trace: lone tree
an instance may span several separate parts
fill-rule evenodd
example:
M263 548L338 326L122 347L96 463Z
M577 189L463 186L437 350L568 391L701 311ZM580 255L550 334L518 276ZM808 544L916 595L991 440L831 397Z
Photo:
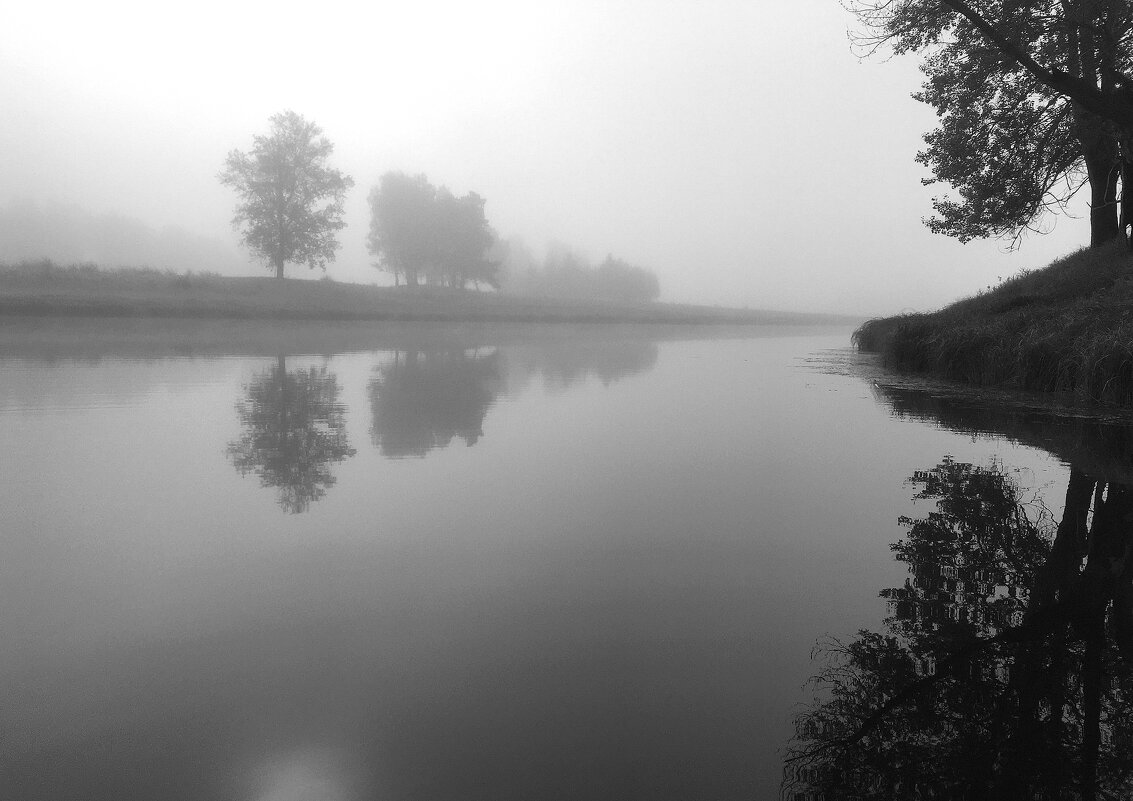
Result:
M939 217L929 223L936 230L965 238L1013 232L1032 223L1045 209L1062 205L1082 183L1083 170L1091 190L1091 244L1097 246L1120 236L1133 222L1133 5L1111 0L1010 0L845 0L865 28L855 39L867 53L886 45L898 53L925 53L928 80L919 98L935 105L942 119L940 129L926 137L929 147L919 158L958 190L963 201L937 201Z
M322 134L321 128L293 111L285 111L270 118L271 132L266 136L255 136L251 152L231 151L219 176L221 183L236 190L239 200L232 225L242 233L242 242L274 269L277 278L283 279L285 263L305 263L311 268L325 269L340 246L334 234L345 226L342 219L345 194L354 181L326 164L334 146Z

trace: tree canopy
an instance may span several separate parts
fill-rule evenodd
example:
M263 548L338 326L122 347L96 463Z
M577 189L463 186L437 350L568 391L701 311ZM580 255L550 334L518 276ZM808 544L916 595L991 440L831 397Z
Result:
M858 48L868 54L886 46L898 53L923 53L926 82L918 98L936 107L940 123L926 138L927 148L917 156L939 179L952 185L961 199L938 198L933 202L938 215L925 221L931 229L966 240L986 236L1017 236L1022 230L1039 228L1046 211L1061 208L1087 181L1091 190L1091 244L1099 245L1119 235L1129 221L1128 207L1133 194L1122 191L1123 214L1118 218L1118 182L1127 185L1133 129L1133 92L1129 84L1133 11L1127 3L1102 0L1059 2L1052 0L851 0L847 4L863 25L853 38Z
M415 286L422 281L461 288L470 283L498 286L497 271L498 263L487 256L497 238L485 215L485 199L473 191L457 198L445 187L434 187L425 175L410 176L399 172L388 172L370 192L371 222L367 243L370 253L378 259L376 266L392 273L396 282L403 276L408 285Z
M995 464L985 469L946 458L940 465L912 476L920 499L935 500L937 510L920 519L902 518L908 535L891 547L912 574L903 587L881 591L891 611L883 632L862 631L851 642L830 642L823 650L824 664L815 680L822 697L798 717L784 782L789 788L827 794L826 798L1002 798L1057 799L1127 798L1133 790L1133 763L1128 746L1133 734L1133 713L1126 700L1133 689L1129 641L1133 568L1128 521L1133 511L1133 491L1125 485L1097 480L1074 468L1070 471L1063 519L1057 526L1027 503L1019 486Z
M326 164L334 148L318 126L292 111L285 111L270 118L270 134L254 136L252 151L246 153L235 149L229 153L218 179L237 192L238 201L233 224L242 234L242 241L282 278L285 263L305 263L311 268L325 269L340 246L335 234L344 227L343 208L346 193L354 181Z

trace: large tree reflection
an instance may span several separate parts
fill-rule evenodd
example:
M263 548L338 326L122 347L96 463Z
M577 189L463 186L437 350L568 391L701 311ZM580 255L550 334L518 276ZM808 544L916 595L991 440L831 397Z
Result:
M260 477L263 486L278 488L278 504L288 513L304 512L336 482L330 467L355 453L347 441L343 408L338 399L340 390L335 375L322 366L288 371L284 357L280 356L276 365L255 377L246 387L245 395L236 406L243 432L242 437L228 445L228 454L237 470L243 475L253 473Z
M921 519L903 519L908 535L893 546L897 558L907 563L911 574L904 587L882 590L891 611L883 632L863 631L849 643L831 642L823 649L824 666L815 680L822 700L798 717L784 785L798 797L904 799L1084 799L1133 797L1133 710L1128 703L1133 684L1129 661L1133 654L1133 491L1125 484L1095 480L1078 470L1071 470L1062 522L1057 526L1023 502L1018 486L997 467L980 468L946 459L934 468L914 475L919 498L935 500L936 511Z
M369 386L373 419L371 430L372 439L383 455L389 457L422 456L432 449L444 447L457 435L469 445L474 445L482 434L483 420L501 390L497 351L485 355L458 349L437 351L397 351L391 363L380 366Z

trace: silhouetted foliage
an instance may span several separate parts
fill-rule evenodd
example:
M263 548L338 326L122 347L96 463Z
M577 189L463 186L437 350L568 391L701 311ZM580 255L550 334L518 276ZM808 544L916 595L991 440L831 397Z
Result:
M267 136L255 136L251 153L232 150L227 157L219 180L237 192L239 199L233 224L242 234L242 241L282 278L285 263L305 263L311 268L325 269L339 247L335 234L346 225L342 219L345 194L354 181L326 164L334 148L318 126L291 110L270 117L271 131Z
M1133 791L1133 708L1127 703L1133 684L1129 661L1130 599L1133 594L1132 520L1133 495L1125 485L1100 482L1072 469L1062 521L1056 529L1046 516L1029 514L1017 485L997 467L979 468L946 460L910 479L921 487L918 498L936 500L937 511L922 519L902 519L910 531L893 549L913 574L904 587L881 591L892 612L884 633L863 631L849 643L833 641L820 650L826 663L814 681L824 697L798 717L783 789L827 799L1125 798Z
M369 386L373 419L371 433L374 445L387 457L423 456L430 450L447 446L457 435L470 446L475 444L482 434L483 421L501 389L497 352L483 355L461 350L421 352L412 350L396 353L393 362L380 366Z
M865 26L855 41L867 53L887 45L897 53L920 52L926 55L923 69L929 77L919 98L937 107L940 127L925 138L929 146L918 158L959 191L961 202L941 198L933 201L939 216L927 222L933 230L966 239L991 235L1013 234L1035 225L1046 209L1063 205L1082 184L1084 171L1091 185L1091 244L1097 246L1118 236L1130 219L1131 195L1123 190L1121 224L1117 216L1117 181L1128 185L1133 129L1133 92L1129 91L1133 54L1133 9L1126 3L1098 2L1065 3L946 0L854 0L847 5Z
M409 286L417 286L422 278L430 283L464 288L470 283L498 286L497 273L498 263L487 256L496 238L485 217L485 199L473 192L458 198L445 187L435 188L424 175L410 176L397 172L388 172L370 192L371 221L368 242L369 252L378 259L377 266L393 274L396 282L403 276Z
M278 488L278 504L288 513L305 512L312 502L322 498L336 480L330 466L356 454L347 441L343 408L338 401L339 391L336 376L323 366L287 371L285 358L281 356L275 366L254 378L245 388L246 395L236 406L243 432L241 438L228 445L228 456L242 476L254 472L264 486Z
M922 67L928 77L916 98L935 107L939 120L937 128L925 135L926 149L917 154L917 161L929 168L935 177L924 183L948 182L961 198L937 197L932 200L937 215L924 221L931 230L966 242L975 238L1008 237L1016 241L1023 231L1042 231L1045 214L1062 210L1087 180L1078 128L1070 103L1047 91L1028 74L984 48L972 47L971 31L960 38L929 58ZM1098 212L1108 212L1112 237L1118 233L1115 198L1098 204ZM1111 186L1107 179L1115 152L1098 178L1100 188Z

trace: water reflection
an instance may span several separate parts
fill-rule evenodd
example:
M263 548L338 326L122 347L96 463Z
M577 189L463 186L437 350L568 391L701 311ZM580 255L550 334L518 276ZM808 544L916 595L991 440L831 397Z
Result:
M495 350L486 354L458 349L439 351L396 351L392 361L377 368L377 374L369 385L372 415L371 437L374 444L387 457L423 456L430 450L447 446L454 437L460 437L469 446L474 445L482 435L485 416L500 392L499 355Z
M1028 502L1018 484L998 466L978 467L947 459L911 477L920 498L935 501L935 511L920 519L901 518L909 532L891 548L911 572L903 587L881 590L891 612L882 632L862 631L851 642L829 641L820 649L824 665L814 680L823 699L798 717L784 784L798 798L1113 798L1133 795L1133 710L1128 703L1133 681L1133 489L1128 484L1099 479L1072 467L1061 522L1055 527L1049 515Z
M963 395L948 397L916 389L874 383L871 387L872 395L898 418L910 418L966 434L1002 438L1047 451L1064 462L1099 478L1133 483L1133 420L1115 415L1108 416L1079 410L1011 404Z
M593 375L605 386L627 377L651 370L656 364L659 352L657 342L646 339L584 339L577 338L546 341L537 346L517 346L508 349L506 356L508 373L512 385L521 385L537 374L541 375L545 386L551 391L563 391Z
M584 340L554 339L532 345L516 345L490 349L458 347L409 347L397 350L378 365L368 387L372 419L370 431L372 442L382 455L390 458L421 457L436 449L444 448L458 438L471 447L483 436L483 423L489 411L501 395L518 395L538 375L549 392L563 391L594 375L605 385L654 367L659 349L654 341Z
M277 502L286 513L306 512L311 503L323 497L335 481L331 466L355 454L347 440L344 411L339 401L340 390L335 374L327 370L326 366L287 370L285 356L279 356L276 365L258 375L244 387L245 394L236 407L243 432L241 438L228 444L228 456L242 476L252 472L259 477L263 486L277 488Z

